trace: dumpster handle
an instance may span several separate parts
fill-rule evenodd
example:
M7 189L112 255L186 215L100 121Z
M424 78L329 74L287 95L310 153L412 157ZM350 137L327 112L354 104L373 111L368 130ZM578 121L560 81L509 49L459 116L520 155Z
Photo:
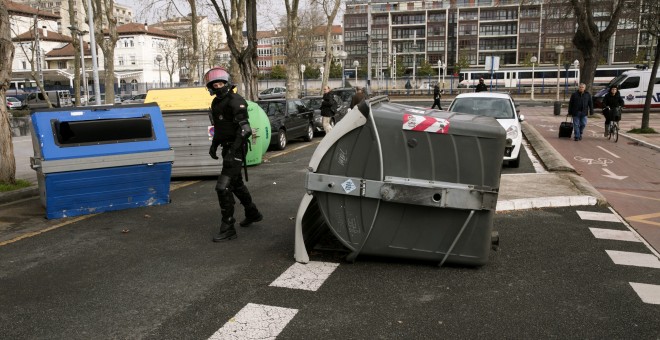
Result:
M473 216L475 212L475 210L471 210L470 214L461 228L459 232L453 241L450 247L447 251L441 262L439 263L439 267L443 267L442 266L450 254L457 242Z

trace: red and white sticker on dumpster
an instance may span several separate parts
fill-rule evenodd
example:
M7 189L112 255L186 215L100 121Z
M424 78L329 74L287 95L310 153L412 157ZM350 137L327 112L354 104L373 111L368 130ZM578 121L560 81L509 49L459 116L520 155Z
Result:
M441 118L431 117L429 116L415 115L407 113L403 117L403 130L421 131L426 132L434 133L447 134L449 129L450 124L448 120Z

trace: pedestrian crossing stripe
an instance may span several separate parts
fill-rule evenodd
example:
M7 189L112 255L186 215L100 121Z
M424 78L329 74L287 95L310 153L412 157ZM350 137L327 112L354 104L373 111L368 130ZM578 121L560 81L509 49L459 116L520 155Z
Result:
M321 262L315 261L311 261L307 264L295 263L290 267L268 286L305 290L310 291L317 291L325 281L334 271L339 265L338 263Z
M636 235L636 234L630 231L617 230L598 228L589 228L592 233L596 238L601 239L616 240L623 241L638 242L642 242Z
M650 304L655 304L660 305L660 285L647 284L643 283L629 282L629 283L641 299L644 302Z
M651 254L620 251L610 250L605 250L615 264L634 266L640 267L653 268L660 269L660 260L655 255Z
M580 211L578 210L577 212L581 219L584 220L590 220L606 222L621 222L621 221L615 214L609 213L604 213L585 211Z
M235 316L228 321L217 331L208 340L245 339L275 339L293 318L299 310L280 307L249 303L245 307L240 310Z

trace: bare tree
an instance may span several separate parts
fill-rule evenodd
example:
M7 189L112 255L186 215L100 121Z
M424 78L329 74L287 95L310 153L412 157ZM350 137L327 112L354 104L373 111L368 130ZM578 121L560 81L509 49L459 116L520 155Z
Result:
M646 29L649 35L653 37L647 44L648 45L653 46L653 41L655 41L655 46L654 63L652 68L650 80L648 84L642 118L641 127L642 130L649 130L649 119L654 87L657 81L653 81L658 71L660 60L660 46L658 46L658 42L660 42L660 2L656 1L644 1L644 7L642 11L643 17L643 22L642 27Z
M257 82L258 78L257 57L257 24L256 1L235 0L231 0L231 16L227 13L227 9L224 2L221 2L222 8L218 5L217 0L211 0L226 33L228 46L231 52L232 60L236 62L239 69L244 87L244 97L249 100L256 100L257 96ZM233 18L236 18L236 25L240 20L240 11L244 9L247 32L247 37L248 43L246 47L237 44L235 37L241 34L242 26L233 26L234 22L229 21ZM236 77L232 80L236 84Z
M50 102L50 98L46 94L45 90L44 85L36 69L36 65L35 60L39 60L36 58L36 54L41 52L36 43L36 36L38 28L37 21L35 20L32 30L32 34L31 38L34 39L29 43L19 42L20 51L30 65L30 75L37 85L41 94L42 94L49 108L52 108L52 103ZM13 33L17 36L20 35L16 32ZM11 64L9 64L10 70L11 68ZM13 29L10 31L14 31Z
M332 46L332 29L335 18L337 14L342 1L340 0L312 0L318 3L323 9L323 11L327 19L325 37L325 61L324 61L326 72L323 73L322 85L321 88L325 87L328 82L333 55Z
M114 86L114 50L118 39L117 26L117 20L114 15L114 0L94 0L92 3L92 11L94 18L94 32L97 44L99 45L104 55L105 85L105 98L106 104L113 104L115 95ZM107 22L107 39L103 29L104 22L104 18ZM83 1L85 7L87 2ZM95 49L95 46L90 47Z
M165 64L165 69L168 74L169 78L169 85L172 86L173 82L173 76L176 72L179 66L177 42L169 41L160 44L159 47L160 53L163 57Z
M6 106L6 93L9 88L14 52L14 46L11 39L9 16L5 2L3 0L0 4L0 101L3 103L0 106L0 182L4 183L15 184L16 167L8 112Z
M299 66L300 64L292 62L291 58L297 55L301 52L301 48L299 46L298 34L300 22L298 16L299 0L284 0L285 4L287 17L286 34L285 50L287 55L287 61L286 65L287 75L286 83L287 93L286 91L287 98L298 98L300 93L299 78Z
M590 92L597 67L603 52L607 48L609 40L615 31L626 6L630 8L631 2L624 0L616 0L605 2L597 2L590 0L570 0L570 4L575 15L577 23L577 30L572 40L574 45L581 53L583 61L580 65L580 82L585 83ZM609 22L605 29L601 31L596 23L594 19L594 13L598 6L608 6L607 9L611 15Z

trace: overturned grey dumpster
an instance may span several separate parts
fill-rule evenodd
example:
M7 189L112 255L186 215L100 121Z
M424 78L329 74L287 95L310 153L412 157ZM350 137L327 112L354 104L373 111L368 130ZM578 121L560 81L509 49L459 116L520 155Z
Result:
M308 252L323 238L331 233L349 251L348 260L353 261L359 254L425 260L468 265L482 265L486 263L491 246L491 234L499 187L502 157L505 144L505 132L494 118L423 109L389 103L386 97L378 97L354 107L321 142L310 161L306 182L307 193L300 204L296 219L295 260L305 263L309 261Z

